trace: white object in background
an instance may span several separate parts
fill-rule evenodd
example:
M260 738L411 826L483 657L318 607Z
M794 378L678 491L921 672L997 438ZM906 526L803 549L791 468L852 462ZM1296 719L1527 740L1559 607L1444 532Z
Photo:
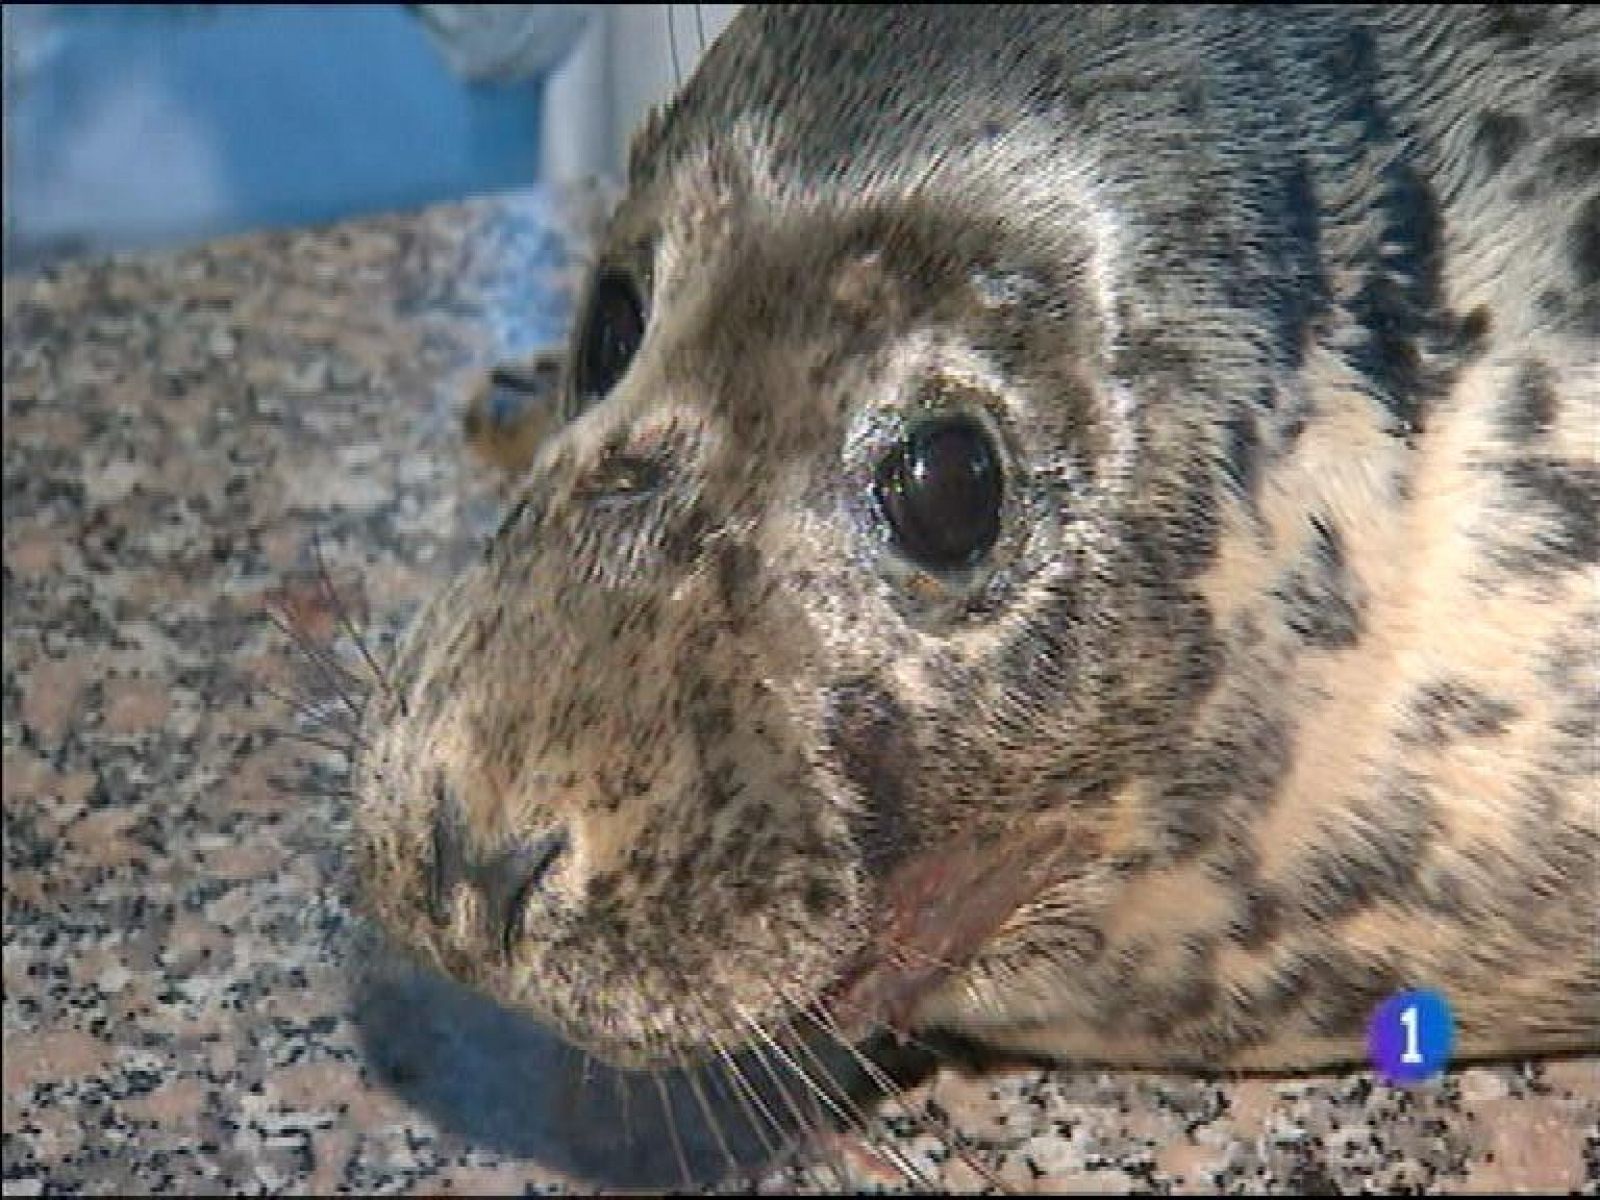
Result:
M594 6L594 14L571 56L547 80L541 131L542 153L540 179L553 184L570 183L598 175L619 181L625 177L628 148L634 131L652 107L665 102L692 73L704 51L738 11L738 4L634 4Z
M544 73L567 56L592 17L596 6L588 4L417 4L414 10L453 72L471 82L511 83L530 79Z

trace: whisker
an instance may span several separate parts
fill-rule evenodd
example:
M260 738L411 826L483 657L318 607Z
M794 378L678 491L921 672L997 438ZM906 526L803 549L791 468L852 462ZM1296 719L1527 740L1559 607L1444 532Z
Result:
M270 729L269 733L276 737L284 738L333 751L349 756L352 749L350 745L339 743L313 735L285 729Z
M749 1048L750 1056L771 1081L776 1092L800 1131L800 1143L807 1144L820 1141L816 1136L816 1131L806 1120L794 1098L784 1086L760 1047L754 1042L746 1043ZM787 1134L763 1103L763 1110L773 1122L773 1127L786 1144L783 1149L792 1154L796 1146L791 1134ZM843 1187L843 1178L830 1162L829 1169L834 1170L835 1181Z
M773 1116L758 1093L745 1077L727 1048L715 1034L708 1035L737 1100L769 1159L776 1160L781 1153L780 1146L769 1139L760 1121L755 1118L758 1109L761 1117L782 1141L784 1136L781 1126Z
M319 536L313 531L311 543L312 554L318 569L320 580L329 597L337 620L352 640L375 678L387 695L395 695L390 677L372 655L361 630L356 627L328 572L322 554ZM402 716L408 716L403 695L398 700Z
M941 1056L940 1049L919 1036L912 1030L901 1028L893 1029L893 1034L899 1042L923 1051L936 1058ZM830 1003L853 1014L866 1016L877 1029L885 1027L883 1022L858 1003L853 1003L841 998L835 998ZM844 1036L841 1030L839 1036Z
M289 709L292 715L305 725L318 730L327 730L341 735L353 742L363 746L367 745L358 728L346 713L337 707L330 708L326 701L321 702L304 694L285 693L269 684L257 683L252 685L255 690L270 697Z
M309 695L284 693L266 683L251 683L252 690L269 695L290 710L292 714L303 722L314 727L325 728L337 725L337 732L354 736L356 731L347 714Z
M276 627L294 642L297 647L306 658L318 667L325 680L358 720L363 716L363 709L352 701L340 681L360 687L360 680L349 672L299 629L290 626L269 606L265 611Z
M725 1160L730 1178L739 1173L739 1164L724 1135L721 1125L708 1101L703 1088L698 1070L691 1066L684 1069L684 1073L688 1081L690 1089Z
M884 1071L843 1034L832 1017L824 1008L814 1008L820 1019L826 1022L835 1039L853 1056L874 1082L907 1118L917 1125L928 1124L935 1126L935 1134L972 1169L1002 1194L1010 1194L1010 1189L985 1165L969 1153L946 1123L928 1112L923 1116L916 1115L905 1100L903 1090L889 1078Z
M829 1010L821 1005L812 1005L807 1011L808 1017L826 1031L836 1043L850 1052L879 1088L887 1094L898 1095L903 1091L873 1060L863 1054L857 1045L838 1024Z
M934 1110L930 1096L930 1102L924 1105L924 1111L921 1119L913 1116L913 1120L923 1120L932 1125L936 1134L953 1153L965 1164L1001 1195L1011 1195L1011 1190L997 1174L968 1149L961 1138L948 1121ZM907 1111L906 1106L901 1102L902 1111Z
M848 1121L848 1117L836 1103L831 1095L817 1084L764 1028L739 1005L734 1003L734 1009L744 1023L753 1029L778 1058L814 1093L818 1095L839 1120Z
M693 1191L693 1180L678 1132L676 1120L668 1089L659 1070L652 1069L650 1073L665 1115L668 1136L678 1164L685 1191Z
M694 1183L678 1130L670 1093L661 1067L648 1067L666 1115L669 1137L679 1167L685 1191L694 1191ZM730 1173L737 1173L738 1163L723 1135L721 1127L706 1100L693 1064L687 1064L681 1068L724 1156ZM691 993L688 997L700 1011L705 1012L698 997ZM651 992L641 981L641 988L648 1003L652 1003ZM656 1022L652 1032L659 1035L666 1033Z
M822 1060L807 1046L804 1038L796 1037L796 1045L811 1061L814 1069L831 1084L850 1113L848 1120L858 1134L875 1146L881 1145L892 1166L914 1186L930 1191L936 1190L930 1181L891 1143L872 1134L871 1122ZM818 1022L807 1006L798 1010L814 1027L831 1041L838 1041L837 1037Z
M691 993L690 998L700 1017L723 1073L752 1130L761 1142L769 1159L776 1160L781 1152L780 1146L769 1139L752 1106L751 1101L781 1143L787 1140L787 1136L754 1087L748 1081L724 1042L713 1031L716 1024L708 1007L698 995Z
M882 1094L895 1103L907 1117L917 1123L917 1119L903 1099L903 1089L875 1062L867 1055L844 1033L826 1010L816 1007L814 1019L824 1024L818 1026L825 1028L832 1038L852 1056Z
M699 51L702 55L706 48L707 41L702 16L702 7L701 3L694 3L693 8L699 46Z
M300 626L296 618L275 604L270 603L264 606L264 611L280 631L294 642L296 648L308 659L317 663L354 689L364 689L365 685L361 679L347 667L326 647L321 645Z
M848 1048L857 1045L850 1041L826 1007L814 1004L810 1010L827 1020L830 1034L839 1044ZM897 1040L937 1057L938 1049L908 1030L896 1029L891 1032ZM830 1003L859 1015L870 1015L865 1008L841 999L835 999ZM895 1086L885 1077L873 1079L881 1086ZM874 1019L874 1028L885 1028L883 1023Z
M795 1043L797 1050L808 1058L814 1071L828 1083L848 1112L841 1111L839 1106L830 1102L829 1106L837 1118L864 1140L871 1149L878 1151L909 1185L918 1190L933 1191L938 1190L889 1139L873 1132L873 1121L865 1115L827 1065L806 1044L806 1039L797 1032ZM811 1024L831 1040L837 1040L813 1020ZM797 1064L790 1065L810 1083L803 1069Z
M610 1077L618 1097L618 1105L621 1113L624 1135L624 1144L630 1147L635 1144L632 1130L630 1109L628 1100L629 1088L625 1085L623 1074L619 1072L612 1072Z
M749 1044L758 1062L769 1078L808 1142L816 1147L841 1190L850 1190L847 1176L837 1159L837 1151L825 1142L820 1125L807 1119L787 1087L758 1042L753 1042ZM763 1026L749 1017L740 1006L734 1005L738 1017L764 1043L777 1047ZM810 1081L802 1075L801 1080L811 1087Z

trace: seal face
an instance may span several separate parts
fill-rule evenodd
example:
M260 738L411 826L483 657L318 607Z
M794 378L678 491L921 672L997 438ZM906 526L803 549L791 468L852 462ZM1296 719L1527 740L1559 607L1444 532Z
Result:
M1597 567L1600 230L1600 20L1591 9L1310 11L996 9L977 18L935 8L746 9L667 114L643 131L567 355L562 427L541 446L481 561L441 592L416 622L370 719L359 769L357 853L368 905L389 930L443 967L621 1065L694 1061L805 1019L847 1038L879 1026L932 1026L1031 1054L1150 1066L1292 1068L1359 1059L1370 1012L1406 985L1447 991L1466 1056L1578 1049L1597 1038Z

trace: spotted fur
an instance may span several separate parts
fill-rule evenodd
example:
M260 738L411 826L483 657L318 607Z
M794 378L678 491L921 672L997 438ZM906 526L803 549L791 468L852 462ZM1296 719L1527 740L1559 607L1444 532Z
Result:
M1296 1068L1358 1059L1371 1008L1403 985L1448 992L1468 1057L1594 1048L1600 1030L1597 537L1600 370L1600 15L1592 8L905 10L747 8L667 113L644 129L599 257L645 291L649 330L621 385L519 461L520 494L484 555L419 618L397 668L398 694L375 707L361 769L358 852L370 907L396 934L452 972L541 1015L596 1053L630 1065L699 1059L820 1000L849 1028L909 1024L1046 1056L1148 1066ZM996 548L973 570L937 577L903 559L870 497L873 467L918 412L954 410L988 422L1006 458L1006 505Z

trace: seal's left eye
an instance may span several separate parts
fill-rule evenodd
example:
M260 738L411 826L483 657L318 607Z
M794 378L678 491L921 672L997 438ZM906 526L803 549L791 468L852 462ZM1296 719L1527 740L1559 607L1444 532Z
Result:
M601 274L593 287L584 316L576 356L574 382L579 400L584 404L600 400L611 392L628 368L644 335L644 314L638 291L630 278L620 271L608 270Z
M970 416L956 415L925 420L915 426L878 462L873 492L903 554L930 571L951 571L973 566L994 546L1000 532L1003 483L1000 455L984 427Z

